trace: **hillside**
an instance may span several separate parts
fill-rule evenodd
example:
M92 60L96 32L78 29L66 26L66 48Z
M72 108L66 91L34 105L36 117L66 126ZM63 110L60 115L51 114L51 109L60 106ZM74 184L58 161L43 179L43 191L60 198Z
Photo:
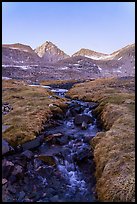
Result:
M55 45L51 42L47 41L45 43L33 50L30 46L17 43L18 44L4 45L2 47L2 71L3 77L6 77L16 79L20 79L30 81L52 80L52 79L59 80L75 80L92 79L94 78L118 76L120 77L125 76L135 76L135 44L129 45L111 54L105 54L97 52L92 50L86 49L82 49L70 57L70 56L66 54Z

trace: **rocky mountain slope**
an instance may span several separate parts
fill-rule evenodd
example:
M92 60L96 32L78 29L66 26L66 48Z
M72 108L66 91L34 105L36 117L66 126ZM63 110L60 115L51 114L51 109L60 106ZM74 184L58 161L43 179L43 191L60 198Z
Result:
M25 45L18 43L16 44L8 44L2 45L2 64L5 65L26 65L37 64L41 62L41 61L40 57L36 54L30 46Z
M33 53L33 50L30 46L21 44L19 43L15 43L17 44L3 44L3 47L14 49L17 49L21 51L29 52Z
M46 61L51 62L55 62L62 59L67 58L70 56L66 54L55 45L51 42L50 41L46 41L45 43L35 49L35 51L39 57L40 57Z
M94 60L99 59L97 60L102 59L103 59L109 55L98 52L93 51L93 50L83 48L81 49L77 52L72 55L73 56L83 56L88 57L92 59L96 59Z
M91 59L93 59L95 64L97 64L99 69L100 69L102 76L134 76L135 72L135 44L131 44L111 54L105 54L97 52L87 49L82 49L74 54L72 55L75 56L85 56Z
M135 44L129 45L111 54L105 54L97 52L87 49L82 49L70 57L58 48L57 46L50 42L46 41L45 43L34 50L29 46L20 44L2 45L2 73L3 77L7 77L17 79L29 80L38 81L50 79L51 80L55 80L59 79L66 80L77 79L75 80L84 79L92 79L94 78L120 76L118 77L127 76L135 76Z
M83 56L88 57L94 60L113 60L111 59L121 60L118 58L122 57L121 58L123 57L126 58L123 56L127 55L125 56L131 56L135 55L134 51L135 47L135 44L130 44L132 45L128 45L110 54L106 54L94 51L89 49L85 49L83 48L81 49L77 52L72 55L73 56Z
M102 66L102 70L104 70L104 77L105 75L105 70L113 75L118 76L134 76L135 74L135 44L131 44L133 45L129 45L117 51L112 53L110 56L111 58L99 61L98 64L101 68ZM110 70L109 68L110 66Z

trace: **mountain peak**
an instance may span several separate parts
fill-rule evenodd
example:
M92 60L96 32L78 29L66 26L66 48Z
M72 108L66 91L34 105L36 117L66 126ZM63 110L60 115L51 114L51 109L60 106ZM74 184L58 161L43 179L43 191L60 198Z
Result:
M55 44L54 44L50 41L46 41L40 46L44 46L53 45L55 46Z
M68 55L58 48L56 45L49 41L47 41L40 46L35 49L35 51L39 57L43 58L45 60L50 62L54 62L68 57L70 56Z

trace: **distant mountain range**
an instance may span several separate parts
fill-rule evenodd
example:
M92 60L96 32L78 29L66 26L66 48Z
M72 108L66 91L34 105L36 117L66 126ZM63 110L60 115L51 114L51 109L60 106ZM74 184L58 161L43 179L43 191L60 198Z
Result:
M85 79L101 77L122 76L134 76L135 72L135 44L129 45L121 49L116 51L111 54L106 54L83 48L78 51L71 56L68 55L61 50L55 45L51 42L47 41L45 43L33 50L30 46L18 43L14 44L2 44L2 61L3 71L2 73L4 77L19 78L29 80L35 80L39 77L39 80L50 79Z
M21 44L20 43L14 44L4 44L2 47L3 60L3 64L11 63L14 64L28 64L43 63L48 62L53 63L59 60L64 59L70 57L70 56L66 54L55 45L51 42L46 41L45 43L33 50L30 46Z

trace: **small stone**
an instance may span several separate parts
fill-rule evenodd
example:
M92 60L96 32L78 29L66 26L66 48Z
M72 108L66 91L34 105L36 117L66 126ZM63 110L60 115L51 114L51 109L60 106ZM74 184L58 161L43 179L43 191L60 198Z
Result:
M23 175L23 167L19 165L17 165L16 167L15 165L14 171L11 173L17 177L22 177Z
M16 180L17 180L15 175L11 175L9 178L10 183L12 184L16 182Z
M28 159L30 159L34 156L33 155L32 151L28 150L26 150L20 155L23 156Z
M83 130L86 130L88 126L86 122L84 121L83 120L81 127Z
M13 194L17 193L16 192L16 189L11 185L9 186L8 187L8 191Z
M21 191L19 194L19 196L18 201L22 201L22 200L25 196L26 195L24 191Z
M3 185L7 183L7 179L3 178L5 179L2 179L2 185Z
M53 196L50 200L50 202L58 202L59 198L59 197L60 196L57 195Z
M37 196L36 192L32 192L28 197L29 198L35 198Z
M68 143L68 137L69 136L65 135L62 137L57 139L57 141L58 141L60 145L64 145Z
M42 198L44 198L47 194L48 193L43 193Z

